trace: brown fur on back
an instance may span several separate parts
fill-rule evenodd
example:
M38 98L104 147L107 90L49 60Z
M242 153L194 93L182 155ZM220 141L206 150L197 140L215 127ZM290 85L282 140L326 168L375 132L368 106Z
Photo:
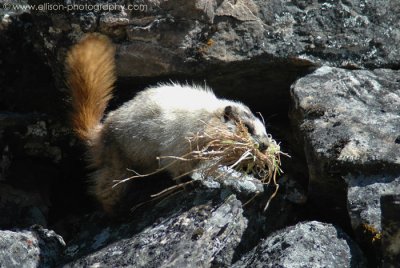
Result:
M72 99L72 125L79 138L91 145L96 135L95 131L99 129L99 123L102 117L108 102L111 98L116 76L114 57L115 49L111 42L107 37L97 34L88 34L77 44L69 51L66 60L66 82L71 91Z

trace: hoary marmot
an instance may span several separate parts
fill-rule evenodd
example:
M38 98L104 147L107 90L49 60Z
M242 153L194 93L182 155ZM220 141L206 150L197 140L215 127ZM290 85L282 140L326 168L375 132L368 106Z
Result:
M102 123L103 115L108 102L111 98L116 75L116 71L114 57L115 49L111 41L105 36L98 34L88 34L68 52L66 60L66 82L71 91L72 99L72 125L79 138L87 144L89 155L90 166L96 170L92 175L93 185L93 193L106 211L111 212L119 200L124 189L123 184L117 187L112 188L116 181L133 175L128 169L132 169L144 173L150 173L159 168L158 156L182 156L189 152L190 148L186 138L192 135L204 132L207 126L216 126L234 131L235 125L234 120L242 120L255 140L259 143L260 147L267 146L268 140L265 128L261 121L253 115L248 107L239 102L217 98L209 88L177 84L162 84L146 89L114 111L108 113ZM189 172L194 169L197 162L183 161L165 168L174 177ZM169 163L161 160L161 167Z

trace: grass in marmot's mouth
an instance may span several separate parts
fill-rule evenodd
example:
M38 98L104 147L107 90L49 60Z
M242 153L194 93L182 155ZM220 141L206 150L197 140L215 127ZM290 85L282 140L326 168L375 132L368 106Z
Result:
M236 132L232 132L226 129L211 128L208 133L205 133L201 136L196 136L191 138L191 144L196 144L202 139L211 141L200 149L194 150L190 153L192 158L200 160L210 160L211 164L206 166L205 170L200 170L207 175L211 175L216 174L217 170L220 166L226 166L237 171L248 174L252 174L260 178L263 183L275 185L275 190L266 204L265 209L267 209L269 203L276 194L279 188L277 181L277 177L282 171L280 167L281 162L280 158L281 154L286 155L280 151L280 147L273 138L269 134L269 143L267 149L263 151L259 150L259 145L251 136L243 122L240 121L236 123Z
M234 132L227 129L221 129L213 127L207 127L205 132L201 134L197 134L187 138L191 148L189 153L183 156L160 156L159 159L170 159L174 161L150 174L139 175L135 172L136 175L120 181L116 181L115 186L128 180L141 177L149 176L164 170L179 161L200 161L208 163L174 179L178 179L195 171L200 172L205 176L212 176L218 178L224 174L219 175L218 169L222 166L226 166L237 171L247 174L252 174L259 178L263 183L275 186L275 190L267 202L264 210L266 210L270 202L277 193L279 186L277 182L277 177L282 171L280 167L281 163L280 156L286 154L280 151L280 147L270 135L267 149L263 151L259 150L259 145L251 136L243 122L240 121L236 123L236 131ZM178 184L152 196L154 198L162 197L170 194L192 182L187 182Z

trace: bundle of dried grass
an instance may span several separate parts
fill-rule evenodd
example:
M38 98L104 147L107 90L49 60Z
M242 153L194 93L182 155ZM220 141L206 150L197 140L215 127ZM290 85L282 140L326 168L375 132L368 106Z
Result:
M285 154L281 152L279 144L269 136L269 143L267 149L263 151L259 150L259 145L251 136L243 122L239 121L236 124L236 131L233 132L227 129L223 129L208 127L206 132L187 137L191 149L185 156L160 156L159 159L173 159L171 163L149 174L141 175L135 172L136 175L117 182L114 186L131 179L153 175L164 170L178 161L200 161L210 163L173 179L177 179L195 171L201 172L206 176L218 177L218 169L222 166L226 166L230 168L246 174L252 174L259 178L263 183L275 186L275 190L269 199L264 209L266 210L270 202L277 193L279 186L277 182L277 175L281 173L280 165L281 163L280 156ZM158 197L170 194L191 182L186 182L169 188L151 197Z
M263 151L260 150L259 145L252 137L243 122L239 121L236 124L236 132L232 132L226 129L221 129L211 128L208 133L205 133L201 136L195 136L189 139L191 144L198 144L201 139L210 140L206 145L191 152L190 157L197 160L210 160L211 165L207 165L205 170L201 170L207 175L214 175L220 166L226 166L230 168L246 174L252 174L260 178L263 183L270 185L271 183L275 186L275 190L266 204L264 210L266 210L270 202L278 192L279 186L277 182L277 177L282 171L280 168L281 162L280 155L285 153L280 151L280 147L273 138L269 135L269 143L267 149Z
M207 170L203 170L207 175L211 175L221 166L225 166L247 174L251 173L259 177L264 182L269 183L276 178L276 174L281 173L280 164L280 155L283 154L280 150L280 146L269 135L269 143L267 149L263 151L259 150L259 145L252 137L243 123L240 121L236 123L236 132L232 132L227 129L210 128L205 134L194 136L188 139L191 144L196 144L196 149L191 151L185 160L209 160L214 164L208 165ZM199 148L198 144L202 144L200 140L209 140L209 142Z

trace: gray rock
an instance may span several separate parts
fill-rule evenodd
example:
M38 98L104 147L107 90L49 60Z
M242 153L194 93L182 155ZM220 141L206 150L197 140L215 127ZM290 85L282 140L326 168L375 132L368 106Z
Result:
M62 250L65 245L63 239L52 231L38 227L34 227L29 230L9 231L0 231L0 261L1 267L21 267L32 268L36 267L47 268L55 267L56 263L60 257Z
M336 66L373 66L380 67L400 64L398 60L400 51L396 45L400 40L400 33L396 25L400 24L398 15L400 4L396 1L369 1L357 0L342 2L294 1L282 2L277 0L271 1L255 0L227 1L213 1L194 0L192 1L150 1L142 3L143 7L141 11L129 11L127 6L118 5L118 9L113 12L102 10L91 10L83 8L82 12L33 12L41 21L45 15L49 18L46 24L39 23L39 29L46 41L46 49L53 54L60 41L67 34L71 37L81 36L82 31L99 31L111 35L120 40L126 40L119 49L119 72L123 77L152 76L175 72L189 72L199 68L200 61L210 63L231 62L251 59L260 56L272 56L278 59L292 59L292 64L324 64ZM92 2L99 4L108 4L113 2L105 0ZM42 4L46 1L30 0L29 3ZM74 1L83 6L86 2ZM196 62L197 67L189 63Z
M328 67L324 66L318 69L312 74L300 79L293 85L292 96L294 107L291 116L298 130L305 149L310 177L310 193L320 200L338 200L338 193L345 193L345 186L341 176L349 174L366 176L383 169L387 171L392 170L396 172L400 172L400 145L396 142L400 131L400 115L398 111L400 107L400 81L398 80L399 72L382 69L371 71L362 70L352 71Z
M88 219L87 223L81 224L82 228L75 239L69 244L65 251L66 258L61 263L66 267L77 267L95 265L105 266L134 267L227 267L242 254L250 249L259 241L259 237L272 232L288 224L290 216L297 215L280 194L272 201L267 213L260 215L257 211L265 205L266 200L261 183L248 176L236 179L234 172L229 172L232 178L225 177L216 182L210 178L201 179L199 174L195 175L194 189L182 191L168 196L150 207L140 207L134 212L133 219L128 214L126 224L111 223L100 216ZM260 195L242 209L242 203L250 200L256 193ZM241 202L231 193L236 193ZM233 183L234 179L241 181Z
M304 222L278 231L264 240L250 252L246 254L237 262L231 267L330 267L366 267L365 258L356 244L339 228L329 224L314 221L310 222Z
M380 197L384 194L397 193L400 188L400 146L399 142L400 124L400 82L399 78L400 72L386 69L377 69L373 71L361 70L352 71L328 67L324 66L307 76L298 80L293 86L292 95L294 106L291 116L297 128L301 142L304 146L310 178L309 193L311 198L319 207L321 211L326 211L330 221L335 222L342 217L342 223L346 221L344 214L348 206L351 222L357 238L368 248L373 248L373 254L379 255L379 240L373 239L381 230Z
M385 165L400 167L400 146L397 141L400 125L400 116L398 112L400 108L400 72L384 69L380 69L372 71L362 70L351 71L342 69L332 68L324 66L307 76L298 80L293 86L292 95L296 119L301 121L297 121L309 140L313 151L322 157L336 160L342 166L353 166L377 167ZM333 166L331 172L335 172Z
M203 174L200 172L196 172L191 175L192 179L201 181L201 183L206 185L206 187L211 188L223 188L227 196L233 193L244 202L247 199L254 197L254 195L264 193L264 186L262 182L258 179L256 179L252 176L241 173L234 170L228 167L220 167L217 172L213 177L209 176L205 179ZM206 164L200 168L206 169L207 165Z
M348 184L347 203L348 201L348 211L355 236L368 255L372 264L377 265L382 262L382 258L386 258L388 263L394 262L396 254L392 254L386 249L390 246L382 246L382 234L384 230L383 225L386 221L386 231L388 231L388 224L390 217L384 218L382 212L383 209L381 201L384 196L392 194L396 194L400 192L400 175L387 174L383 171L379 174L367 174L347 175L343 176ZM387 244L389 244L390 239L387 239ZM394 232L392 228L392 233Z
M348 184L348 203L349 213L353 228L355 230L363 225L367 225L373 227L378 232L382 232L381 221L381 207L380 198L384 195L396 194L400 192L400 175L395 176L383 173L379 175L349 175L345 176L345 179Z
M239 243L247 225L247 221L244 217L240 202L232 195L223 200L206 192L200 192L196 194L189 194L185 197L177 197L167 198L163 203L142 215L133 222L119 226L108 226L94 234L86 233L92 230L86 230L81 238L71 243L65 251L66 259L73 259L63 267L78 267L96 265L104 266L133 267L209 267L214 263L220 266L228 265L232 260L236 248ZM152 223L157 216L163 216Z

